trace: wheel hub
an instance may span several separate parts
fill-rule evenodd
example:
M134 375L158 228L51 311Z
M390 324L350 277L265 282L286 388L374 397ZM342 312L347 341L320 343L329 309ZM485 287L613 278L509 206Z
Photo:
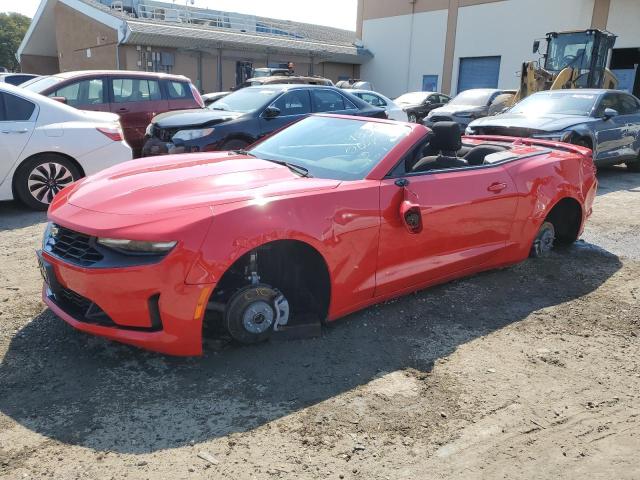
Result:
M64 165L54 162L49 162L37 166L31 172L28 177L28 189L33 198L42 203L49 204L55 195L63 188L74 181L73 175Z
M260 300L249 305L245 310L243 314L243 324L246 330L255 334L260 334L272 327L275 316L275 313L271 305L264 301Z

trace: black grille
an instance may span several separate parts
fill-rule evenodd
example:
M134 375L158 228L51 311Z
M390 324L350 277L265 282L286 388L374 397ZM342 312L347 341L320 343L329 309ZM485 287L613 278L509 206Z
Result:
M73 264L86 267L90 266L102 260L103 256L95 247L95 238L89 236L63 227L58 226L54 227L52 235L47 240L47 250L54 255Z
M434 123L444 121L450 121L452 120L451 117L443 116L433 116L429 118L429 121Z
M155 126L153 130L153 135L159 139L165 142L171 142L172 138L179 129L180 128L162 128Z
M99 306L72 290L63 287L56 289L53 300L59 306L66 312L76 319L82 322L111 327L116 326L113 321Z

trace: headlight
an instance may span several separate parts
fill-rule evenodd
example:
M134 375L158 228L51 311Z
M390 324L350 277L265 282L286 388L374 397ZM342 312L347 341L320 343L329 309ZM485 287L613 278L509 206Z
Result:
M181 130L173 135L172 140L179 139L185 141L191 140L199 138L210 135L214 130L214 128L206 128L202 129L197 129Z
M152 123L151 123L146 127L145 134L146 135L151 137L153 133L153 128L154 128Z
M465 131L465 135L474 135L476 133L474 129L470 127L466 127Z
M559 141L564 142L568 142L571 136L571 132L551 132L553 133L533 134L532 138L554 141Z
M168 252L175 247L177 241L161 242L144 241L108 238L98 238L97 242L104 246L124 253L141 254L163 254Z

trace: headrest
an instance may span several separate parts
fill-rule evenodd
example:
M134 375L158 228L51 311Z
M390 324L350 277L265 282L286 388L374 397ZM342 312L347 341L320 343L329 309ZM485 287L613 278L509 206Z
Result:
M435 151L454 152L460 150L462 147L461 132L459 125L455 122L447 121L443 121L437 122L431 127L433 133L430 140L430 145Z

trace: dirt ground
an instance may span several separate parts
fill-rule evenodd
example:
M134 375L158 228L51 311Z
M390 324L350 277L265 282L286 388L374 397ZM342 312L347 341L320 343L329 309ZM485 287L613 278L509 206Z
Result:
M0 478L126 479L406 479L441 478L640 479L640 176L619 168L600 172L601 190L582 242L542 259L439 286L353 315L325 329L321 338L239 347L215 340L209 341L203 358L179 359L160 356L78 333L43 308L38 295L41 284L34 256L43 228L44 215L26 211L14 203L0 204Z

